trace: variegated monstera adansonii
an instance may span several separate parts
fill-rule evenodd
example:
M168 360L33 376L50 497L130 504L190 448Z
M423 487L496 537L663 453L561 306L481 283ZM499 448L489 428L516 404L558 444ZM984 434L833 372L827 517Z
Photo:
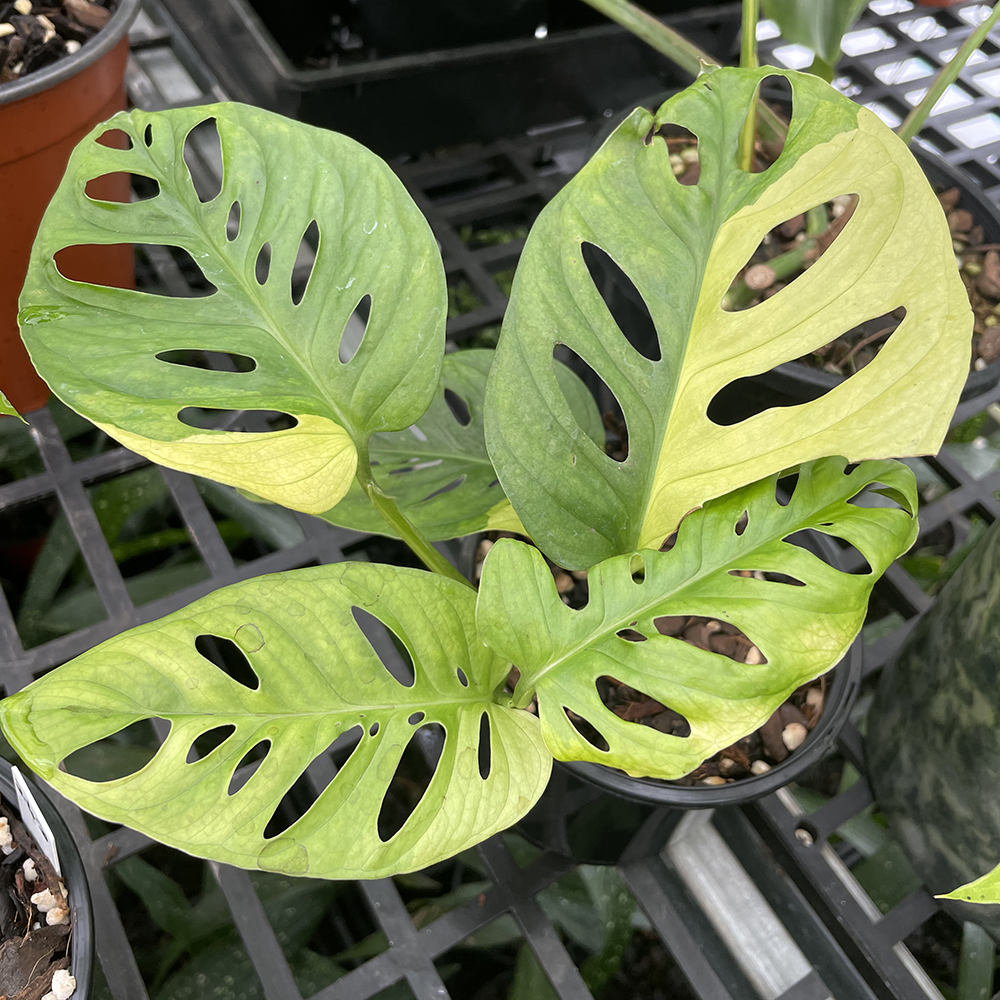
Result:
M914 477L887 456L936 450L967 370L971 316L935 195L901 142L874 116L815 79L789 72L794 104L784 152L761 174L738 168L738 132L767 71L722 69L706 74L653 115L637 109L539 215L522 254L498 350L444 354L445 277L431 232L403 188L380 160L348 139L235 104L118 116L81 143L40 230L22 300L23 335L36 366L61 398L128 446L165 465L208 476L343 525L392 533L366 503L365 478L394 497L408 530L436 540L497 526L529 535L538 547L504 538L488 552L478 595L452 578L356 561L246 580L102 644L0 703L2 727L26 763L85 809L195 854L248 867L331 877L374 877L429 865L519 820L544 791L553 759L598 761L634 774L674 779L762 723L794 688L833 667L859 632L873 582L917 534ZM874 361L821 399L722 426L708 418L709 403L724 386L813 350L861 322L902 307L906 318ZM729 284L771 227L845 193L859 196L856 210L837 240L806 273L764 303L734 314L721 305ZM204 274L212 294L183 300L71 281L60 274L55 254L67 245L128 241L184 248ZM659 361L638 353L615 324L582 259L587 242L606 252L637 286L655 322ZM165 720L169 733L144 768L109 781L86 780L65 767L70 755L147 718ZM659 632L660 617L701 614L735 625L759 650L758 664L738 663ZM596 681L607 675L633 686L683 714L691 733L676 737L622 720L602 703ZM608 458L595 402L559 360L560 344L576 353L616 395L628 428L628 458ZM431 752L434 775L398 829L386 834L379 819L406 750ZM202 201L183 160L188 133L209 118L217 123L225 169L220 192ZM250 433L192 425L185 408L281 411L294 426ZM87 179L121 169L152 179L159 193L130 205L95 202L85 194ZM676 181L658 126L679 124L698 138L702 174L693 187ZM868 560L869 573L845 574L794 541L807 529L850 543ZM562 603L543 553L567 568L589 569L589 604L577 611ZM283 830L268 825L283 798L309 768L316 802ZM205 636L235 645L255 681L227 674L206 654ZM246 362L228 371L191 367L187 351L235 354ZM292 280L301 237L312 229L313 265L303 292ZM333 778L312 766L337 741L351 752ZM364 301L369 311L359 346L344 334ZM778 478L794 469L799 479L787 503L776 498ZM128 150L98 144L104 127L126 133ZM585 719L604 742L584 738L572 719Z

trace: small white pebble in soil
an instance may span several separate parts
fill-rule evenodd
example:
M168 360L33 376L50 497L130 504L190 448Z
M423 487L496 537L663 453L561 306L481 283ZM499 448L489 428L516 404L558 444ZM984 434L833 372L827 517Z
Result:
M75 977L70 974L67 970L60 969L53 974L51 995L57 1000L68 1000L76 990L77 983Z
M690 165L699 162L699 155L697 147L688 147L683 149L682 149L679 155L682 162L686 165Z
M749 665L756 665L763 664L765 660L764 656L755 645L751 645L745 656L744 662Z
M30 902L42 913L46 913L55 907L60 905L60 903L48 888L36 893L30 895Z
M840 217L849 207L853 199L851 195L836 196L831 201L831 213L834 218Z
M767 773L772 768L765 760L754 760L750 768L752 775L759 775Z
M984 359L980 357L975 360L974 365L974 369L977 371L982 371L987 367L987 363Z
M807 728L801 723L797 722L793 722L784 727L782 731L782 741L789 751L793 751L802 745L808 734Z
M69 912L67 908L63 906L56 906L51 909L45 914L46 918L46 925L51 926L69 923Z
M817 714L822 711L824 703L824 692L818 687L808 688L806 695L806 704L813 708L814 712Z
M13 838L9 826L8 818L0 816L0 848L6 856L13 852Z
M757 264L748 267L745 273L744 278L747 287L753 290L762 290L768 288L773 285L777 277L773 268L766 264Z
M0 23L0 38L16 33L13 25L5 22L6 23Z
M675 154L671 154L669 160L673 174L676 176L682 174L685 170L685 164L679 155Z
M81 47L81 43L74 39L70 39L65 44L65 51L69 54L73 54L79 51Z
M588 570L577 570L569 572L575 581L583 581L587 580L588 576Z
M32 9L32 4L31 0L15 0L14 5L13 5L18 14L27 15L31 13Z
M992 313L986 317L984 321L984 325L988 328L991 328L997 325L997 323L1000 323L1000 317Z
M29 882L34 882L37 878L37 873L34 862L31 858L25 860L22 866L25 880Z
M558 593L565 594L572 590L574 586L574 580L568 573L560 572L555 575L554 581Z
M37 23L46 31L55 31L55 28L52 22L43 14L37 14L36 19Z
M713 786L723 785L726 784L726 779L720 776L708 776L703 778L701 783L704 785Z

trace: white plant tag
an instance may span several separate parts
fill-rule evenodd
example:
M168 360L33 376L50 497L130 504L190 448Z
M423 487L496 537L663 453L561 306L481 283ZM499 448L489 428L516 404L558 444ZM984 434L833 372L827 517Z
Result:
M54 835L39 806L23 777L16 766L11 770L22 823L35 840L39 848L52 864L57 875L62 876L58 854Z

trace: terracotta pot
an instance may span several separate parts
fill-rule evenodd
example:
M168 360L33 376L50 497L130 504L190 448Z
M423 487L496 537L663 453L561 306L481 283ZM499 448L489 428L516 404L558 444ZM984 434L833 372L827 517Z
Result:
M61 179L72 149L91 128L126 107L124 76L128 52L127 30L138 9L139 0L122 0L106 27L76 53L23 78L0 86L0 189L5 195L3 238L0 242L0 387L14 406L25 413L47 402L49 389L34 371L20 338L16 320L18 298L26 274L30 251L41 218ZM135 283L132 245L119 246L75 248L60 255L60 268L68 277L124 287ZM104 176L88 185L88 195L107 200L129 201L130 177L125 173Z

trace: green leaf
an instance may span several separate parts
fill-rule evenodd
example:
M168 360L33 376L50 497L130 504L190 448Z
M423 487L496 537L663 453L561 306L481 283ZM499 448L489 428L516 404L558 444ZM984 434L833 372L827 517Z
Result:
M413 426L405 431L373 435L369 448L377 484L388 494L394 496L405 514L429 540L442 540L485 530L503 530L525 533L501 489L486 449L483 428L483 401L488 374L494 351L475 348L446 355L438 391L428 410ZM374 508L360 484L354 482L345 499L323 516L336 525L374 533L392 534L392 530ZM603 443L604 429L592 397L581 381L565 366L560 365L556 375L578 421L593 440ZM448 404L445 391L453 392L468 408L469 423L463 425Z
M24 419L7 399L1 391L0 393L0 415L7 415L14 416L26 423Z
M916 537L916 493L911 472L899 462L867 462L846 474L844 459L828 458L802 467L791 501L784 507L775 500L776 475L709 503L682 521L674 548L609 559L589 571L590 601L581 611L563 605L546 562L538 550L508 538L496 543L485 560L476 618L483 642L522 671L512 704L526 704L535 693L545 743L557 759L597 761L639 775L676 779L706 758L759 727L796 687L834 667L860 631L873 582ZM767 663L742 664L658 632L656 618L674 615L702 615L734 624L757 646ZM681 713L691 725L689 737L672 736L619 718L602 703L595 683L601 676L612 676ZM868 575L842 573L787 538L808 528L850 541L867 559L873 570ZM862 508L848 501L874 482L907 507ZM574 727L563 708L587 720L611 747L607 752L590 743ZM783 574L804 586L735 575L739 570ZM642 633L645 641L631 641L616 634L625 629ZM736 529L747 518L742 535Z
M975 923L966 920L963 924L963 934L960 958L957 994L960 1000L989 1000L993 995L993 982L995 966L995 948L993 940L985 930Z
M130 826L182 851L245 867L320 877L369 878L425 867L515 823L544 790L552 764L534 716L497 705L491 694L506 678L508 665L484 647L475 632L475 595L456 582L421 571L364 563L344 563L257 578L222 589L163 619L115 637L46 676L0 704L0 723L23 759L57 790L97 816ZM58 768L68 754L144 718L168 719L171 733L152 761L136 774L97 785ZM400 832L383 843L376 827L382 801L404 751L420 724L440 723L447 735L433 779ZM296 779L338 736L351 731L361 738L346 764L305 815L276 837L264 838L266 824ZM382 621L404 644L415 666L416 682L406 687L381 664L351 610L360 609ZM256 691L237 682L195 651L196 638L207 633L237 642L260 681ZM203 733L226 724L236 728L220 747L193 763L185 763L191 745ZM244 786L229 795L230 778L246 754L263 741L269 751ZM491 769L483 779L478 762L482 716L489 719Z
M842 38L864 10L867 0L762 0L763 15L776 22L785 41L809 47L827 66L834 67L840 57Z
M23 337L38 370L64 401L130 448L162 464L242 487L289 507L317 514L329 509L344 495L354 476L358 450L373 432L405 428L421 415L431 401L443 354L446 295L443 268L431 230L397 178L382 160L348 138L242 105L231 103L150 113L134 110L97 127L78 145L39 229L20 305ZM59 273L53 256L65 246L124 242L176 246L186 250L216 291L201 298L177 298L69 281ZM211 118L217 123L225 173L220 194L203 204L196 192L182 154L190 130ZM288 414L298 422L288 430L253 433L195 429L177 419L184 407L272 410ZM155 180L160 193L131 205L96 201L84 194L87 180L114 171L129 171ZM253 371L210 371L166 362L157 355L172 350L230 352L254 359ZM320 234L316 260L300 303L293 302L291 277L301 238L314 221ZM341 333L364 296L372 297L364 338L349 364L339 361ZM132 149L111 149L96 141L109 127L127 133ZM258 256L267 244L272 253L265 283L258 281ZM239 203L239 234L226 237L232 206Z
M513 983L507 995L507 1000L558 1000L556 992L528 944L524 942L519 949L516 963Z
M963 885L949 893L940 894L937 898L958 900L971 903L986 904L995 904L1000 903L1000 864L997 867L979 878Z
M637 109L539 215L522 254L487 391L486 441L503 488L530 536L549 557L566 568L588 568L604 558L660 545L687 512L713 498L785 468L835 453L856 460L937 452L967 374L972 319L941 208L913 156L878 118L813 77L768 67L756 70L721 69L705 74L655 114ZM902 306L908 315L872 363L818 400L767 410L731 426L719 426L706 416L712 399L727 385L808 353L856 325ZM721 303L730 283L771 228L838 195L859 194L858 208L828 251L796 280L762 303L740 312L725 312ZM553 350L558 343L570 347L603 379L623 407L630 448L625 462L613 461L580 430L553 376ZM766 172L745 173L736 166L738 134L759 82L771 74L791 81L794 109L784 152ZM661 361L650 361L629 344L608 312L582 257L583 242L601 247L631 279L648 305L658 335ZM672 121L698 135L701 171L697 185L683 186L673 175L665 142L649 131Z

